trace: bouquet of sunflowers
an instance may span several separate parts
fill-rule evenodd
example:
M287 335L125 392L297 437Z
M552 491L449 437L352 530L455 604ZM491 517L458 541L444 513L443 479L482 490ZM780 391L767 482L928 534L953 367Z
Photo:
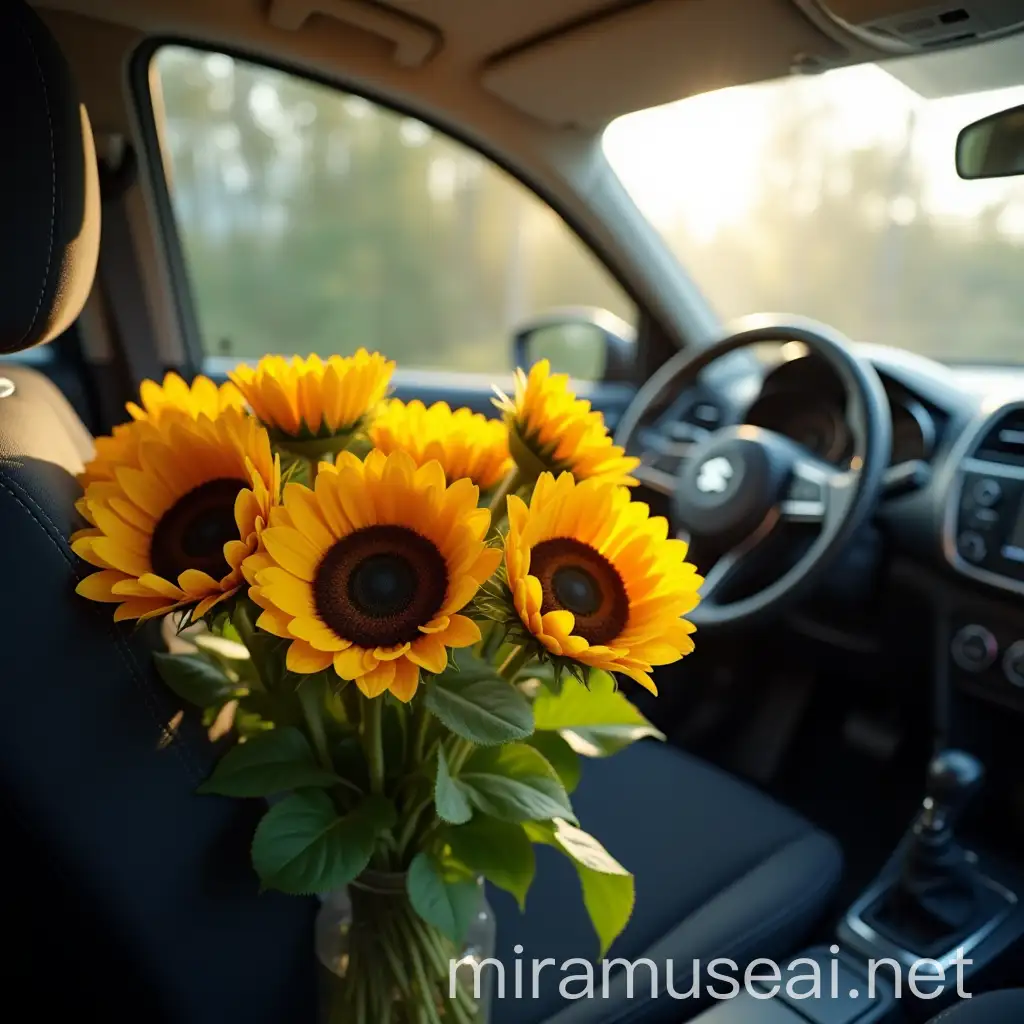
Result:
M628 490L635 462L614 445L600 416L542 362L516 376L515 395L496 400L503 418L386 398L394 363L362 349L352 357L264 358L256 367L239 366L222 387L201 376L190 386L175 374L143 384L129 422L98 442L78 507L88 525L73 536L73 549L96 570L79 583L79 595L112 604L115 621L166 618L192 642L183 653L156 654L158 673L179 698L202 709L208 724L235 739L201 790L208 794L266 800L267 809L252 839L252 863L263 887L298 895L347 893L350 910L327 991L327 1020L360 1024L464 1024L487 1014L452 968L481 900L481 878L525 900L534 872L534 844L550 844L573 861L603 955L632 914L633 879L575 819L570 799L583 756L603 756L655 731L613 684L618 673L655 692L651 667L676 661L694 648L686 615L696 604L700 578L686 561L687 547Z

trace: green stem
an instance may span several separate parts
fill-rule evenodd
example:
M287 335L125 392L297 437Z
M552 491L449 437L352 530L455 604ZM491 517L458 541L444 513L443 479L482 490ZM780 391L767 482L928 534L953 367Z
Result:
M427 738L431 716L426 707L425 702L421 700L414 708L412 731L413 740L410 750L409 768L414 771L423 764Z
M327 770L331 772L335 770L329 750L322 714L322 708L316 688L309 680L304 680L297 686L297 693L309 734L320 763Z
M384 768L382 714L384 699L382 695L364 702L363 729L363 739L370 777L371 792L375 794L384 793Z
M499 674L510 683L514 683L516 677L530 659L531 653L527 646L524 645L513 650L499 669Z
M420 818L432 801L432 797L418 803L411 811L407 813L406 820L397 842L397 846L400 856L404 859L414 839Z
M475 749L475 744L468 740L458 740L453 748L449 761L449 769L454 776L460 772Z
M232 617L232 622L242 642L250 653L250 663L252 671L259 686L265 692L269 692L260 669L260 664L253 642L256 632L255 626L252 620L246 598L237 604Z
M320 456L306 457L306 461L308 472L308 487L313 490L318 473L318 469L320 460Z
M410 931L418 937L431 965L440 978L447 980L450 967L444 951L440 949L438 943L423 920L414 915L410 920ZM456 1020L460 1021L473 1018L477 1006L459 978L456 985L456 997L449 1004Z
M526 481L518 467L514 466L505 477L497 486L491 497L488 508L491 514L491 522L488 539L497 536L500 525L505 519L507 512L507 497L520 489Z
M420 990L422 1001L422 1005L426 1012L427 1019L433 1024L442 1024L434 998L439 986L430 983L430 973L426 968L420 949L420 941L411 922L405 922L405 933L407 950L412 967L415 983ZM437 979L438 984L443 984L443 979Z

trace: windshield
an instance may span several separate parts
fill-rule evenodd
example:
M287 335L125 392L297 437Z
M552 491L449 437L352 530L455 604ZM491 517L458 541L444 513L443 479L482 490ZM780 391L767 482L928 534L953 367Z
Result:
M926 99L880 66L869 65L716 92L623 117L611 125L605 135L605 152L639 207L654 224L725 320L753 312L792 312L823 320L855 339L899 346L949 362L1024 362L1024 177L963 182L954 171L954 144L959 130L977 117L1024 102L1024 87L978 90L955 96ZM900 61L901 78L913 81L916 62L957 58L958 81L968 82L986 57L986 47Z

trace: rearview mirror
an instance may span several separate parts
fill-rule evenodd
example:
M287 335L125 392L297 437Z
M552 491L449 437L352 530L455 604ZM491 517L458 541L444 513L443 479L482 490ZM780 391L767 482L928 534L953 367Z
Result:
M556 309L531 319L517 328L513 340L514 365L526 369L541 359L549 358L553 372L564 373L581 380L626 381L631 380L636 348L636 330L629 324L607 310L593 307L573 307Z
M969 180L993 178L1024 174L1024 106L1019 106L1011 109L993 114L967 126L958 135L956 146L956 170L961 178Z

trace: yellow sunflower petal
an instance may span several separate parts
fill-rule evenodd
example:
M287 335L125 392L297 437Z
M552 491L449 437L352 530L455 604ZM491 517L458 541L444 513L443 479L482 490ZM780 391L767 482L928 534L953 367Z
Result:
M263 531L262 539L267 551L277 564L295 576L307 582L313 582L322 555L311 542L295 529L284 527L270 527Z
M481 632L476 622L465 616L457 614L451 617L448 627L443 631L435 635L447 646L453 648L463 648L478 643L481 639Z
M336 652L345 650L353 645L351 641L338 636L318 619L308 616L302 616L292 619L288 626L289 631L294 637L304 640L317 650L327 652Z
M115 622L151 617L172 610L173 604L163 599L129 598L122 601L114 611L113 618Z
M256 626L278 637L285 639L294 639L289 627L292 621L290 617L283 613L275 610L267 609L262 611L256 621Z
M366 651L356 646L352 646L337 653L333 656L333 664L336 673L341 679L352 680L364 673L364 658Z
M105 570L92 574L81 580L76 587L76 593L90 600L101 602L116 603L123 599L113 591L113 587L129 578L117 570Z
M413 642L406 656L412 663L434 674L438 674L444 671L448 663L448 657L447 648L443 639L443 634L425 634Z
M296 639L289 647L286 656L286 666L289 671L302 674L310 674L322 671L332 664L333 656L330 652L318 651L305 641Z
M375 669L360 676L355 679L355 684L367 698L376 698L390 687L396 675L395 663L389 661L379 662Z
M419 682L419 668L407 659L403 658L395 662L395 674L390 686L390 691L397 699L406 703L412 700L418 688Z

